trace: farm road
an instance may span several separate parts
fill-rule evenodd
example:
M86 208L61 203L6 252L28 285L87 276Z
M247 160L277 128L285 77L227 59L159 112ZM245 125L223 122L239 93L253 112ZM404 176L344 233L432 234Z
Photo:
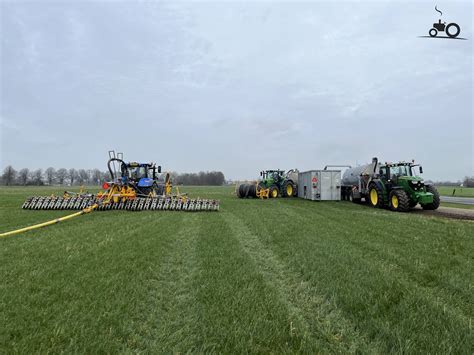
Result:
M468 197L460 197L444 196L440 196L441 201L446 202L463 204L470 205L474 205L474 198Z

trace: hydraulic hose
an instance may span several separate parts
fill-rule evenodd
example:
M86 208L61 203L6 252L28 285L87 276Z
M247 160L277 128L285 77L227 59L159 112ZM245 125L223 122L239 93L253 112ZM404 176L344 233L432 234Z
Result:
M85 208L81 211L62 217L46 222L15 230L8 232L2 233L0 234L0 238L2 238L10 236L32 230L58 223L84 214L92 212L92 211L98 207L98 204L95 204L86 208Z
M122 166L126 165L124 161L121 159L117 158L113 157L115 158L110 158L107 164L109 172L111 176L113 182L115 180L115 176L113 171L111 167L111 162L116 161L121 163L121 169L122 171Z

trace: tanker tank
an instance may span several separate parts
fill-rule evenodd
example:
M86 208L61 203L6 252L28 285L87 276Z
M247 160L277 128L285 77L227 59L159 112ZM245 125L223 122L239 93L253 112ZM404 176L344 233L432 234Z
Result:
M374 173L374 166L377 165L375 171L378 172L380 165L377 160L377 158L373 158L372 163L359 166L348 169L344 172L342 179L342 186L351 186L359 184L359 178L362 174L368 176Z

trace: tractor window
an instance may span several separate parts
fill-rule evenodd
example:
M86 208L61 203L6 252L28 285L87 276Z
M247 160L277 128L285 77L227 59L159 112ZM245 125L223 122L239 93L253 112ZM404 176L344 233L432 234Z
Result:
M133 179L134 180L139 180L139 179L147 177L147 171L146 167L136 167L134 168L130 168L129 171L129 178Z
M410 166L406 165L399 165L401 166L396 166L390 167L390 176L412 176L412 174Z

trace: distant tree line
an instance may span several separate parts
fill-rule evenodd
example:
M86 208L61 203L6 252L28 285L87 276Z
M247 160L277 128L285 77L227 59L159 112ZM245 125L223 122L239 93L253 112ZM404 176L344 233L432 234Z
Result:
M474 187L474 176L466 176L461 183L461 181L454 182L452 181L440 181L434 182L435 185L444 186L460 186L461 184L465 187Z
M468 187L474 187L474 176L470 176L472 177L465 177L463 184L463 186Z
M0 178L1 184L6 186L15 185L19 185L23 186L34 185L38 186L45 185L52 185L56 184L63 185L97 185L104 181L110 180L110 174L107 172L102 172L98 169L67 169L63 168L57 169L50 167L43 171L43 169L29 170L28 168L24 168L18 171L11 166L7 166L4 170Z
M109 172L103 172L98 169L67 169L63 168L57 169L50 167L44 170L41 169L31 170L24 168L18 171L11 166L7 166L3 171L0 180L0 185L10 186L15 185L26 186L37 185L35 186L50 185L100 185L102 182L111 180ZM223 185L225 181L224 173L212 171L213 172L185 173L181 174L177 173L172 173L173 181L176 184L193 185Z
M210 172L188 173L179 174L177 173L172 174L174 184L190 185L209 186L222 186L225 182L225 177L223 173L215 171Z

